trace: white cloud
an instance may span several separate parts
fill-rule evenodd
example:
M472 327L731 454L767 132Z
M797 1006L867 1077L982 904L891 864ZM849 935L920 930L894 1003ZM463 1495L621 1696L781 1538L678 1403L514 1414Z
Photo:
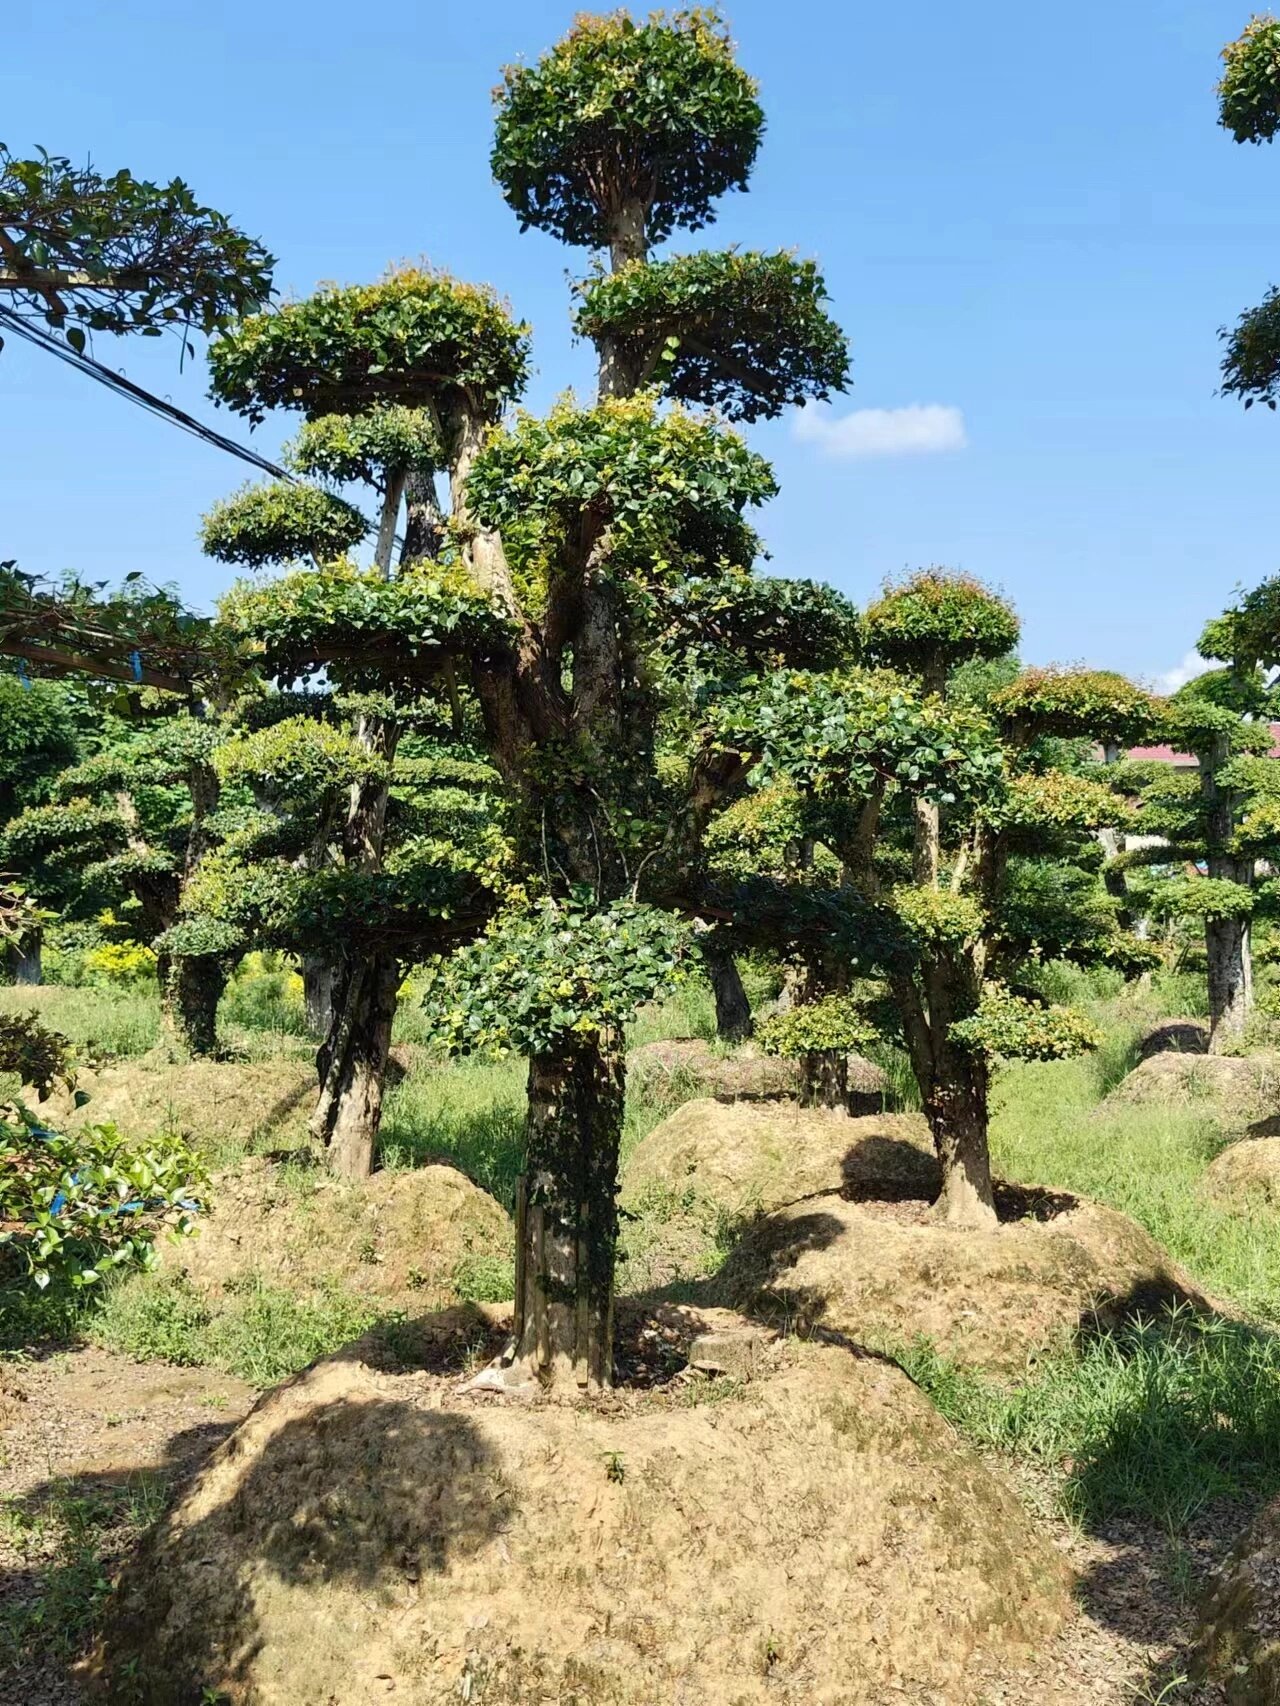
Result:
M964 417L959 407L937 404L914 404L894 409L865 408L837 416L829 406L808 404L793 419L793 436L801 442L812 443L832 458L849 459L887 455L924 454L963 449L967 444Z
M1194 650L1187 652L1176 666L1157 675L1156 680L1158 688L1165 693L1172 693L1202 673L1211 666Z

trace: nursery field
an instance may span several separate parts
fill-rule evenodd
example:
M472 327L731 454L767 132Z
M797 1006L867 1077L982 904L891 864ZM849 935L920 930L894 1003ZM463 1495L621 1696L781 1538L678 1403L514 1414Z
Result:
M512 1192L521 1166L522 1074L517 1063L448 1063L414 1037L414 1006L404 1000L378 1170L364 1184L329 1182L313 1163L304 1128L313 1076L296 976L256 962L235 977L220 1014L229 1060L174 1064L159 1042L157 1003L149 992L52 986L0 992L0 1012L36 1011L76 1042L88 1096L81 1112L185 1131L212 1173L194 1236L166 1248L158 1272L123 1277L78 1300L11 1299L4 1313L3 1572L0 1619L6 1702L79 1701L77 1670L112 1614L108 1586L171 1500L264 1390L361 1338L375 1367L422 1367L421 1321L452 1321L458 1378L488 1355L512 1295ZM1135 990L1061 970L1106 1033L1104 1047L1082 1060L1012 1066L997 1081L992 1137L997 1174L1059 1198L1081 1194L1132 1219L1169 1258L1187 1302L1157 1293L1086 1331L1054 1332L1042 1318L1043 1293L1076 1284L1073 1306L1103 1303L1105 1266L1134 1260L1115 1247L1100 1252L1097 1281L1024 1270L1005 1309L1013 1351L968 1353L956 1320L972 1309L974 1273L928 1266L933 1334L911 1331L913 1304L863 1337L868 1349L894 1360L974 1447L1071 1571L1075 1611L1035 1664L1015 1650L986 1666L973 1700L1218 1700L1217 1684L1185 1682L1201 1596L1257 1503L1280 1486L1280 1173L1212 1186L1212 1163L1247 1143L1275 1094L1267 1049L1245 1056L1256 1077L1223 1089L1208 1055L1155 1053L1177 1073L1144 1077L1142 1040L1194 1017L1195 980L1164 975ZM883 1129L904 1147L918 1118L900 1061L882 1053L881 1114L808 1113L786 1097L706 1093L705 1075L760 1065L756 1051L717 1044L710 995L695 986L636 1021L624 1157L620 1319L742 1302L724 1290L761 1220L802 1181L809 1217L828 1200L873 1203L877 1186L821 1177L837 1151ZM627 1350L677 1391L692 1413L747 1403L749 1375L684 1366L678 1338L660 1325ZM898 1292L911 1296L910 1256L889 1253ZM791 1327L821 1341L821 1308ZM665 1038L702 1038L694 1061ZM702 1166L678 1159L690 1132ZM980 1279L990 1301L999 1277L988 1269Z

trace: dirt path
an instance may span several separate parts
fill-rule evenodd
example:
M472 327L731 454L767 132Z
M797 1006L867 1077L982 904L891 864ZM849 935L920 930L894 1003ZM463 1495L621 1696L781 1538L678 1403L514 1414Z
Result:
M68 1668L87 1643L109 1577L173 1490L248 1410L255 1394L241 1382L210 1371L138 1364L98 1349L84 1348L2 1368L0 1385L0 1706L85 1706L86 1697ZM1158 1529L1116 1521L1101 1535L1075 1535L1053 1522L1049 1526L1078 1573L1081 1613L1030 1669L972 1676L974 1706L1123 1706L1163 1700L1163 1706L1221 1706L1219 1692L1182 1685L1160 1694L1166 1678L1177 1675L1196 1600L1208 1575L1228 1550L1250 1513L1222 1507L1201 1517L1176 1544ZM1035 1509L1044 1504L1045 1488L1019 1476L1019 1491Z
M176 1481L196 1468L211 1449L247 1412L255 1393L241 1382L209 1370L139 1364L96 1348L81 1348L0 1368L0 1706L79 1706L85 1697L67 1667L87 1643L108 1577L148 1522L154 1519Z

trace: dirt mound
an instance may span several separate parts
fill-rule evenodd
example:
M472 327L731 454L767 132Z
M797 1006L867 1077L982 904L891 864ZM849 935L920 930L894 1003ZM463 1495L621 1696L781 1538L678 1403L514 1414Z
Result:
M510 1219L494 1199L454 1168L434 1164L410 1171L384 1171L360 1181L334 1179L321 1168L278 1164L256 1156L214 1178L210 1209L192 1238L163 1246L162 1264L171 1271L183 1271L206 1297L241 1289L254 1277L302 1293L338 1283L355 1294L433 1309L462 1295L509 1297L513 1239Z
M1160 1053L1194 1054L1206 1054L1208 1049L1208 1027L1203 1021L1187 1018L1165 1020L1147 1032L1138 1043L1139 1060L1145 1061Z
M1217 1683L1228 1706L1273 1706L1280 1701L1280 1501L1275 1501L1261 1514L1228 1560L1206 1602L1199 1622L1193 1666L1196 1680Z
M904 1345L926 1335L942 1353L971 1366L1012 1373L1024 1369L1028 1359L1086 1330L1173 1303L1205 1301L1149 1235L1125 1215L1084 1199L1005 1187L997 1192L1003 1223L991 1232L958 1231L929 1222L926 1203L857 1203L835 1194L791 1205L753 1223L706 1290L708 1301L832 1329L860 1344Z
M683 1038L649 1043L629 1052L628 1069L631 1083L652 1097L673 1101L681 1097L715 1097L726 1101L775 1099L798 1096L802 1085L802 1073L798 1062L764 1055L749 1044L724 1054L703 1039ZM850 1056L848 1082L851 1095L862 1098L882 1097L888 1083L881 1068L858 1056Z
M893 1698L971 1701L975 1672L1048 1638L1068 1611L1062 1563L1013 1498L895 1367L842 1349L786 1342L771 1347L749 1381L694 1380L681 1393L628 1391L592 1405L490 1402L459 1393L456 1373L383 1373L352 1355L323 1363L264 1398L156 1531L104 1617L107 1696L148 1706L183 1706L202 1696L261 1706L380 1706L389 1698L414 1706L531 1706L534 1701L625 1706L860 1706Z
M676 1196L692 1191L735 1215L767 1211L818 1193L841 1189L893 1196L931 1194L937 1186L937 1168L927 1128L921 1117L909 1115L849 1116L838 1111L791 1106L727 1105L704 1098L683 1105L636 1146L623 1174L623 1200L635 1202L664 1193Z
M113 1121L128 1133L144 1137L166 1129L184 1134L207 1156L250 1145L286 1147L306 1141L308 1119L316 1098L315 1066L303 1059L280 1059L255 1063L200 1060L174 1065L158 1051L151 1056L81 1074L78 1087L89 1099L78 1109L61 1090L39 1109L52 1123L63 1122L69 1130L90 1123Z
M1227 1120L1244 1123L1253 1116L1274 1108L1280 1096L1280 1056L1270 1052L1238 1057L1160 1052L1140 1062L1105 1099L1111 1104L1192 1106L1202 1103Z
M1213 1195L1231 1198L1252 1197L1261 1199L1273 1205L1280 1205L1280 1136L1248 1137L1232 1144L1214 1159L1203 1175L1202 1186Z

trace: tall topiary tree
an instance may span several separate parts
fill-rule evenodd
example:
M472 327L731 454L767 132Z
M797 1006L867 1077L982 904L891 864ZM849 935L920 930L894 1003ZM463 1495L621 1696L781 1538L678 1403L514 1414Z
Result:
M1272 142L1280 128L1280 18L1260 14L1252 19L1241 36L1223 50L1224 71L1219 85L1220 121L1238 143ZM1242 398L1247 409L1259 400L1275 411L1280 390L1280 288L1272 286L1259 306L1244 313L1234 328L1221 333L1227 344L1222 366L1224 391Z
M864 655L879 666L808 677L781 677L722 713L721 735L754 760L752 777L764 786L783 778L801 795L810 832L842 866L844 884L829 897L856 923L862 974L878 974L888 1006L867 990L866 1013L889 1023L911 1060L943 1172L936 1216L954 1225L988 1225L995 1217L987 1134L991 1065L1000 1058L1057 1058L1090 1045L1094 1032L1080 1016L1040 1001L1024 980L1038 959L1058 956L1135 968L1150 963L1151 954L1118 926L1115 906L1088 865L1095 831L1125 815L1114 794L1097 779L1062 767L1061 740L1117 738L1145 725L1152 711L1147 697L1118 678L1077 671L1027 671L993 695L990 711L952 688L961 666L1005 653L1017 637L1017 621L1007 603L970 579L934 569L892 587L865 614Z
M524 383L528 339L492 293L422 269L400 269L377 285L325 289L310 298L246 320L212 347L214 397L257 422L276 406L300 410L305 422L289 454L295 468L326 485L279 483L238 495L205 518L204 547L220 560L256 566L312 561L271 582L242 586L223 604L222 623L255 646L262 671L286 685L323 669L337 686L365 696L354 730L363 765L348 754L334 774L348 777L341 821L330 821L333 790L298 857L311 866L316 912L308 927L295 917L258 928L318 956L336 951L329 1030L319 1054L320 1096L312 1127L338 1170L360 1176L372 1166L396 996L406 960L458 938L444 923L456 898L453 873L424 845L418 868L388 870L387 825L390 788L404 712L456 692L455 658L508 649L512 636L506 616L471 581L455 552L445 561L443 523L434 484L436 470L469 462L504 404ZM362 572L345 555L370 531L360 511L331 488L355 482L374 488L381 508L373 568ZM357 890L363 883L371 912L363 919L335 892L328 915L321 900L327 868L337 863ZM288 772L287 737L292 732L300 774L317 733L297 725L274 734L278 772ZM403 513L406 533L398 564L393 568L395 533ZM436 931L426 925L434 892ZM271 848L241 846L254 859Z

